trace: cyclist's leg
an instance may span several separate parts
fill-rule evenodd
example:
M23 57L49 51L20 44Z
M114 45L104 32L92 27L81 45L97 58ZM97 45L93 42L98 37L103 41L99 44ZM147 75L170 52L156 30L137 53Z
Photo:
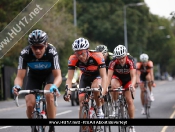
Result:
M84 88L91 85L91 82L89 81L87 76L83 74L82 73L79 83L79 88ZM79 107L80 105L79 112L79 118L81 118L82 109L83 105L82 103L84 99L85 93L83 93L79 92Z
M148 73L146 77L146 80L149 81L148 85L150 93L150 97L151 101L154 101L154 98L152 90L152 85L151 80L152 82L151 77L151 73Z
M120 87L122 85L122 81L116 76L114 75L112 76L111 85L111 89L114 89ZM116 102L118 98L118 93L116 92L111 92L112 98L114 103L115 102Z
M116 76L114 74L111 81L111 89L114 89L120 87L122 84L121 80ZM112 103L113 101L113 106L116 106L117 105L118 93L116 92L111 92L112 100L113 100ZM114 116L117 115L117 111L116 108L113 107L113 114Z
M28 118L32 118L32 113L34 109L35 103L35 96L32 94L27 94L25 97L27 110L26 111L27 116ZM41 81L33 76L27 76L27 80L25 88L26 90L30 90L40 88L42 85Z
M54 104L54 97L52 93L48 94L45 95L47 103L47 117L50 118L55 118L56 116L56 108ZM44 81L46 84L44 88L46 90L50 90L51 85L53 84L54 78L52 73L51 73L46 77L45 77Z
M134 104L131 94L132 93L128 90L124 92L124 96L125 94L126 101L128 105L128 113L130 118L134 118L135 111L135 107ZM129 88L129 86L131 83L131 81L127 82L124 86L125 89ZM133 94L134 94L134 93L133 92Z
M146 75L148 74L141 74L140 79L140 83L141 81L140 86L140 93L141 103L142 107L141 114L145 114L144 101L144 92L145 88L144 87L144 83L142 82L146 81Z

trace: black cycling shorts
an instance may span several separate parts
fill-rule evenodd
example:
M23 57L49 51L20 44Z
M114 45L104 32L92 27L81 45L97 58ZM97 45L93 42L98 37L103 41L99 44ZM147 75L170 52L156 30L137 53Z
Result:
M146 81L146 77L148 73L146 72L147 73L142 73L140 76L140 80L142 81Z
M31 74L27 76L27 79L25 88L26 90L39 89L43 89L43 85L44 86L47 84L53 84L54 80L54 78L52 72L49 74L44 76L32 75Z
M80 79L79 88L84 88L88 86L91 87L92 82L96 79L100 79L102 78L98 75L89 76L84 74L82 74ZM79 94L81 93L80 91Z

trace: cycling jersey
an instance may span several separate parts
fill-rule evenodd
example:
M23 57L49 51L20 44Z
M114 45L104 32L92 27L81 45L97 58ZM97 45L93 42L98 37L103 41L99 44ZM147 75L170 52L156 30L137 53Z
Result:
M109 52L108 51L108 55L105 61L106 67L107 70L110 62L111 60L112 62L113 57L113 53Z
M41 76L45 76L49 75L52 71L54 69L60 69L60 66L58 60L58 55L56 50L54 46L50 44L49 43L44 54L42 58L38 59L35 57L30 46L25 47L21 52L20 57L19 55L19 60L18 69L27 69L27 67L29 68L28 71L28 75Z
M78 68L79 66L79 68L82 72L82 74L85 74L89 76L99 75L99 70L100 68L104 68L106 67L103 55L101 54L103 53L98 52L94 52L88 51L90 52L87 52L89 56L88 61L87 59L87 63L84 63L80 61L76 55L71 55L68 61L68 69L70 70L72 70L70 69L75 70L76 65Z
M145 66L140 62L137 63L137 67L136 65L138 72L139 70L141 74L140 77L141 82L142 81L146 81L146 77L149 72L150 74L150 72L153 67L153 62L152 61L148 61L146 66Z
M127 83L131 81L130 70L135 69L136 69L136 66L134 62L134 58L132 56L128 55L126 57L126 64L125 62L124 66L121 66L119 62L119 60L115 59L114 59L110 62L108 70L112 70L114 71L112 79L113 78L119 78L117 79L121 80L121 85L125 86Z
M150 72L151 68L153 68L153 62L152 61L148 61L147 64L147 66L142 66L144 65L140 62L137 63L137 71L138 69L141 73L142 74L146 74Z

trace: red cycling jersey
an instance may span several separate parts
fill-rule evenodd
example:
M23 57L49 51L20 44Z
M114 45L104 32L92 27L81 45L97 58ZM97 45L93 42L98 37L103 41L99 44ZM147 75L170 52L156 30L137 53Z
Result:
M76 65L78 67L79 67L82 72L82 74L91 75L89 76L99 75L99 69L101 68L105 68L106 66L104 58L101 52L93 52L89 51L89 52L87 51L89 57L87 63L84 63L80 61L76 55L71 55L68 61L68 69L70 69L74 70Z
M113 78L117 78L119 79L121 84L125 86L123 87L127 87L125 85L129 83L130 83L131 79L130 72L130 70L135 69L136 69L136 65L135 65L133 57L129 55L127 55L126 58L126 63L122 66L121 64L120 66L119 60L116 59L111 61L109 65L108 71L109 70L113 70L114 71L112 79Z

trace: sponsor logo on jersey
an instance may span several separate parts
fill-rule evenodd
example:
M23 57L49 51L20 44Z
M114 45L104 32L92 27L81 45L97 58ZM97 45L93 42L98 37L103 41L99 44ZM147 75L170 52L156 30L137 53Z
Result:
M52 53L54 55L58 54L57 53L53 48L51 49L49 49L49 53Z
M51 67L51 63L49 62L30 62L28 63L27 63L30 68L36 70L42 70L49 69Z
M69 61L68 59L68 65L72 64L71 63L70 59Z
M29 50L28 49L24 49L21 51L21 55L26 54L30 53L29 52Z
M104 58L103 57L102 62L105 62Z

